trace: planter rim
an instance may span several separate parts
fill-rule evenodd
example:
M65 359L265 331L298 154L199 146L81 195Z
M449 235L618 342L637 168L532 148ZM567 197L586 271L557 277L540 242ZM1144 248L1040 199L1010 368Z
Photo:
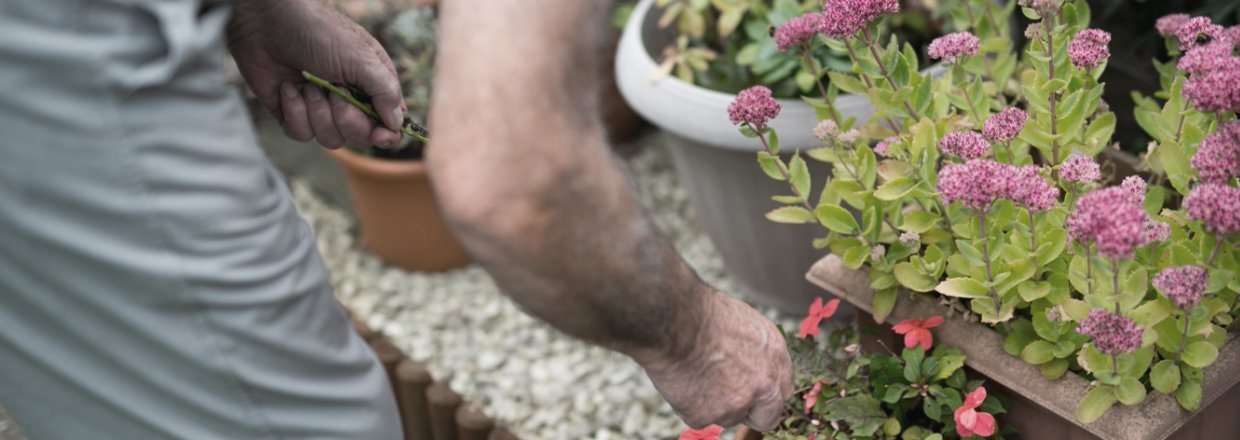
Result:
M652 81L651 77L658 69L658 63L647 49L643 34L655 0L641 0L631 14L625 26L616 55L616 79L622 94L633 109L660 128L685 138L724 149L756 152L762 147L752 139L744 137L728 119L726 109L736 96L690 84L670 75L658 81ZM814 108L799 99L777 99L783 108L780 115L770 122L771 127L780 132L781 143L793 148L806 148L818 146L820 141L814 137L811 130L818 122ZM867 96L840 93L835 104L842 117L857 117L858 122L864 122L875 111ZM940 62L920 71L935 77L947 71Z
M428 173L426 164L424 160L385 160L359 155L345 148L327 150L328 154L347 168L353 169L371 179L391 181L405 181L413 179L425 179Z
M948 319L936 331L944 343L950 342L966 354L966 365L1020 394L1072 424L1104 439L1161 440L1173 434L1197 412L1207 407L1226 392L1240 383L1240 337L1232 331L1214 363L1204 370L1202 403L1196 412L1185 412L1171 396L1154 391L1149 393L1142 403L1132 406L1116 405L1094 423L1084 425L1075 420L1076 407L1091 387L1087 380L1072 372L1057 380L1048 380L1042 377L1038 367L1008 354L1003 348L1003 337L987 326L958 319ZM868 312L872 312L873 289L869 287L868 275L864 271L846 268L839 256L829 255L816 263L805 277L814 284ZM939 315L950 318L953 312L925 294L904 292L887 320L922 319L928 316Z

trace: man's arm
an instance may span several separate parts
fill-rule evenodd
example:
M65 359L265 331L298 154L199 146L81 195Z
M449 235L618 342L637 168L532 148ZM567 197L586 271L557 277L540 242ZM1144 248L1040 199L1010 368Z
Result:
M627 179L612 160L595 110L600 56L608 56L601 43L608 1L528 0L524 1L454 0L442 3L435 93L431 116L432 143L427 158L436 190L450 225L464 244L513 299L528 311L568 333L626 353L643 366L660 392L690 425L747 423L759 430L774 427L792 387L790 362L783 340L774 325L751 308L707 286L647 221Z

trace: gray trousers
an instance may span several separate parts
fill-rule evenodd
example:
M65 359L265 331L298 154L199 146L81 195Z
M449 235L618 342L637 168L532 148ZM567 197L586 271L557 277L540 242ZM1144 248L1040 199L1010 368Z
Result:
M32 439L399 439L399 417L382 369L334 301L326 272L307 225L300 219L281 180L261 152L239 95L227 83L223 66L223 31L229 12L226 6L203 7L195 0L0 0L0 401Z

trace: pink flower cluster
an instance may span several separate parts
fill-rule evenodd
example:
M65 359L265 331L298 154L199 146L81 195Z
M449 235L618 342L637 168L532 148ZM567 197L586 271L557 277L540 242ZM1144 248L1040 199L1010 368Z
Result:
M1205 74L1211 71L1226 67L1228 58L1232 58L1233 45L1228 42L1216 40L1204 45L1196 47L1181 57L1177 64L1177 68L1190 74Z
M1066 222L1070 236L1078 241L1095 243L1100 254L1112 258L1131 258L1136 247L1146 245L1145 226L1148 216L1133 200L1132 193L1121 187L1109 187L1093 191L1081 197L1075 209L1069 216Z
M757 85L741 91L727 109L732 124L748 124L758 130L766 128L768 122L780 114L781 106L772 96L771 90L765 86Z
M1209 17L1199 16L1190 18L1182 23L1175 30L1175 34L1180 44L1180 49L1186 51L1196 47L1201 44L1220 39L1224 33L1224 27L1214 24Z
M1019 0L1018 5L1026 7L1036 10L1039 14L1044 15L1059 9L1061 5L1061 0Z
M991 141L1000 142L1006 142L1015 139L1019 134L1028 118L1027 113L1020 109L1013 107L1009 107L991 117L985 123L982 131L984 136Z
M969 32L955 32L937 38L932 41L928 47L928 55L933 59L940 59L950 63L956 62L960 57L977 55L980 47L980 41L976 36Z
M990 144L983 135L972 131L956 132L949 133L942 138L939 143L940 149L944 152L961 158L965 160L970 160L979 158L985 155L990 148Z
M1212 134L1203 139L1197 151L1191 159L1191 164L1198 172L1198 176L1202 182L1225 184L1234 177L1240 177L1240 121L1233 121L1223 125Z
M1205 229L1216 234L1224 235L1240 231L1240 188L1236 188L1214 183L1205 183L1194 188L1184 200L1183 205L1188 214L1189 218L1203 222Z
M1159 290L1178 307L1186 311L1199 302L1207 286L1209 275L1204 268L1192 264L1178 267L1169 267L1160 272L1153 280L1153 285Z
M1078 333L1091 337L1096 348L1103 354L1112 355L1131 352L1140 347L1144 334L1144 330L1129 318L1100 309L1093 309L1085 319L1081 321L1077 329Z
M899 140L898 136L891 136L886 138L881 141L875 146L873 150L876 155L884 157L888 156L889 154L890 145Z
M1101 178L1100 167L1093 159L1080 153L1074 153L1062 164L1059 172L1062 179L1068 182L1082 183L1095 182Z
M1160 35L1165 37L1170 36L1175 36L1176 31L1186 22L1190 19L1189 15L1181 13L1177 13L1164 16L1156 21L1155 26Z
M1079 31L1069 46L1068 53L1073 64L1080 68L1087 69L1097 67L1110 56L1108 45L1111 39L1110 33L1102 30L1090 28Z
M1059 189L1042 177L1039 169L1035 166L1018 167L999 163L992 160L973 159L963 164L950 164L941 169L939 175L938 189L944 204L950 204L959 200L968 208L985 211L998 198L1008 199L1034 212L1048 211L1058 201Z
M1166 223L1151 220L1147 220L1144 226L1144 237L1146 243L1152 243L1165 241L1170 238L1171 233L1170 226Z
M838 39L845 39L853 36L871 23L874 19L883 14L900 12L899 0L824 0L823 5L823 32L829 36Z
M775 30L774 36L778 50L785 51L795 47L801 46L811 41L814 36L824 31L824 18L822 14L815 12L811 12L789 19Z
M1145 196L1147 188L1147 182L1139 176L1134 175L1126 177L1122 182L1121 187L1130 195L1132 203L1139 206L1143 205L1145 201Z

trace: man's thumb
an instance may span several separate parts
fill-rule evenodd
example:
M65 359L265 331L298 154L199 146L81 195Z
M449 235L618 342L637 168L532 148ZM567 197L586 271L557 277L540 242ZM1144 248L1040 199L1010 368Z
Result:
M380 67L366 69L361 72L358 85L364 93L370 96L373 107L385 126L391 130L399 132L403 124L405 112L405 106L399 80L391 70Z

